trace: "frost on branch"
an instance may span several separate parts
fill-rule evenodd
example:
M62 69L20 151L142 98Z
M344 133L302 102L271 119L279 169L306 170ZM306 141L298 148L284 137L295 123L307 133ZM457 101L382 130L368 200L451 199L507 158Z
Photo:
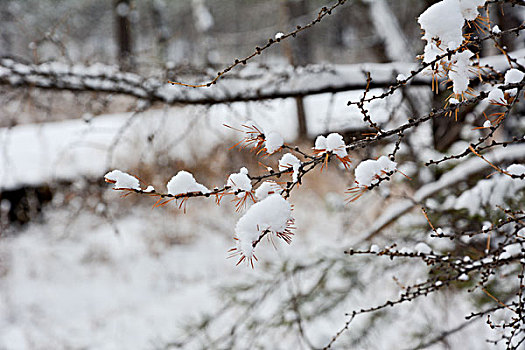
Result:
M278 194L272 194L263 200L252 205L236 224L234 238L237 242L235 247L230 250L233 256L240 255L237 265L244 261L248 262L253 266L253 259L257 260L254 254L254 249L264 236L268 236L272 240L272 234L290 244L293 228L292 207L283 197Z
M192 174L186 171L180 171L174 176L173 176L167 184L167 189L169 194L175 196L183 194L195 192L199 192L204 194L210 192L206 187L196 182L196 181Z
M114 170L107 173L104 178L106 182L114 184L114 189L118 190L125 189L140 190L139 180L135 177L119 170Z

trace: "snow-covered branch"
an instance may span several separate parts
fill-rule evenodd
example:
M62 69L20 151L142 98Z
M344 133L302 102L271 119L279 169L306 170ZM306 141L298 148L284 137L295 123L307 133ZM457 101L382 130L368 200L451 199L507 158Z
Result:
M39 65L23 63L9 58L1 58L0 63L0 84L16 87L35 87L43 89L62 90L77 92L98 92L127 95L135 98L172 105L179 104L200 104L209 105L225 103L254 101L350 91L364 89L366 85L366 77L363 72L372 72L374 80L369 88L387 88L395 82L395 78L400 72L407 73L416 66L410 63L369 64L326 66L314 66L299 68L288 66L267 67L251 66L217 83L212 90L200 89L190 89L174 85L156 78L146 78L133 73L121 72L115 67L101 64L69 66L58 62L44 63ZM417 77L411 84L415 86L429 86L430 77Z
M472 157L444 174L438 181L427 184L418 189L413 195L411 199L408 199L386 208L382 216L377 219L374 224L366 234L366 240L371 239L383 229L394 222L413 208L440 191L453 187L477 174L490 169L490 165L483 161L477 157ZM497 164L501 164L511 162L523 162L525 159L525 144L520 144L498 149L491 152L485 156Z

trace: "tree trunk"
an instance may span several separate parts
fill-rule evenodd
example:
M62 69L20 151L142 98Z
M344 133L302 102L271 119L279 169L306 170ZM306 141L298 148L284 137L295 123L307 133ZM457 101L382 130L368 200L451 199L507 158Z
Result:
M133 48L133 43L131 29L130 12L131 14L131 0L114 0L115 20L116 31L115 32L117 43L117 51L119 65L121 70L128 71L134 69Z
M283 42L286 57L287 57L290 64L295 67L305 65L311 62L311 52L310 43L307 36L300 37L302 38L297 37L292 40L293 41L287 40ZM308 12L306 0L286 0L281 8L282 17L281 15L283 28L292 25L291 18L302 16ZM307 123L303 98L301 97L296 97L295 99L297 112L298 130L297 138L303 140L307 138Z
M162 0L153 0L150 5L150 9L151 17L153 24L157 43L158 57L161 62L164 63L167 61L167 48L168 40L170 36L169 29L166 25L165 21L166 5Z

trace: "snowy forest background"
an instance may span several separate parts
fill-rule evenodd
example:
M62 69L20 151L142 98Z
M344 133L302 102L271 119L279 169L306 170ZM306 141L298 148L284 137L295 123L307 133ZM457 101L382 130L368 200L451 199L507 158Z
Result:
M478 12L490 21L463 27L464 36L487 38L469 45L482 67L469 82L474 91L457 110L445 84L436 93L430 72L410 73L419 69L425 44L417 18L437 0L272 0L1 0L0 15L0 349L248 349L484 349L524 347L523 269L525 264L524 215L525 106L523 99L525 52L524 30L525 4L518 0L490 0ZM237 210L228 196L218 206L212 198L190 198L181 209L176 201L152 209L157 199L134 194L124 197L103 181L105 173L118 168L163 191L170 177L185 169L209 189L225 185L229 175L246 166L253 177L275 168L284 151L267 156L234 146L244 137L237 130L248 120L282 135L286 145L311 154L317 136L338 132L349 147L350 171L335 159L308 173L290 194L295 228L291 245L265 241L258 246L255 267L228 258L237 222L247 209ZM361 161L384 155L395 157L397 169L353 201L354 169ZM198 88L170 85L168 81L196 84L210 82L226 67L319 17L323 19L227 71L212 87ZM496 84L507 85L504 100L475 99L482 91L491 92ZM390 91L367 104L346 104ZM504 75L513 67L520 78L510 82ZM274 180L287 187L292 178L285 174ZM384 130L402 130L373 141Z

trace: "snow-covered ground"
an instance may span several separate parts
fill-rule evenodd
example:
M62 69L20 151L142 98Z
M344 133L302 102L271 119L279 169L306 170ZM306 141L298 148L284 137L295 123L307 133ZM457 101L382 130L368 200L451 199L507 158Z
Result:
M286 288L271 295L268 301L244 311L228 312L223 288L262 279L271 280L284 262L307 265L324 256L343 259L333 267L334 271L346 269L360 273L350 283L333 275L326 281L328 290L347 290L344 300L339 307L304 325L310 340L318 346L326 344L346 320L344 314L352 309L374 305L396 296L400 291L394 276L406 283L424 277L426 269L422 264L383 270L383 264L366 265L362 259L345 260L343 249L355 242L369 220L357 206L344 206L342 196L330 191L340 185L341 179L332 174L332 188L327 188L329 195L320 195L314 190L305 190L292 197L297 230L290 246L276 242L277 250L267 241L257 251L259 260L254 270L245 265L235 266L236 259L227 259L227 250L233 246L233 229L239 216L228 203L219 207L207 201L190 202L186 215L171 206L151 210L148 198L140 198L141 204L118 199L118 193L108 189L105 198L112 203L106 210L114 220L112 225L90 210L76 216L70 214L71 208L45 210L45 223L30 225L17 235L3 238L0 248L0 349L160 349L171 343L179 343L184 349L198 349L207 346L201 334L185 334L185 326L200 319L205 315L226 315L208 326L212 335L227 331L240 320L253 319L268 323L268 318L287 293ZM470 309L470 302L453 293L446 293L408 305L397 307L386 323L370 329L371 336L360 345L370 349L384 349L396 344L417 344L416 331L438 322L438 329L444 330L457 325ZM261 344L268 349L304 348L304 342L288 331L278 337L273 333L256 337L242 338L232 348L243 349L252 344ZM466 344L461 336L451 337L451 344L464 344L466 349L484 349L489 330L482 321L468 327L465 334L472 337ZM296 276L296 288L305 290L316 281L316 269ZM365 330L368 317L357 320L348 335L354 337ZM360 204L372 209L380 203L379 196L364 196ZM344 338L335 348L345 348ZM302 312L316 312L306 305ZM288 310L283 317L293 319ZM269 287L261 283L260 290Z
M179 335L184 322L218 306L216 288L228 276L234 276L238 273L231 261L224 258L231 243L226 237L225 229L217 230L212 226L218 222L198 222L197 213L184 216L172 213L173 217L154 215L158 222L149 216L150 211L143 208L117 220L118 234L111 227L90 214L82 214L70 228L62 231L63 225L57 224L61 217L52 213L47 225L33 225L18 236L2 239L3 275L0 281L1 290L0 307L0 348L11 349L148 349L173 340Z
M189 203L186 215L169 206L152 210L145 204L130 209L125 200L120 201L117 193L108 189L107 199L115 202L108 211L118 211L114 224L110 225L94 213L86 211L77 217L71 217L68 209L47 210L44 224L32 224L18 235L3 238L1 247L0 310L0 348L11 349L124 349L150 349L181 338L184 324L205 312L214 313L222 307L219 297L219 287L242 281L260 272L244 266L235 266L236 259L227 259L227 250L233 246L233 229L240 214L233 212L231 204L219 207L207 202ZM266 241L259 251L261 260L284 260L295 252L308 253L308 236L314 234L314 220L305 214L296 224L301 228L291 247L280 245L277 252ZM325 233L327 240L340 239L340 213L333 212L326 217L332 222ZM329 205L320 197L320 210Z

